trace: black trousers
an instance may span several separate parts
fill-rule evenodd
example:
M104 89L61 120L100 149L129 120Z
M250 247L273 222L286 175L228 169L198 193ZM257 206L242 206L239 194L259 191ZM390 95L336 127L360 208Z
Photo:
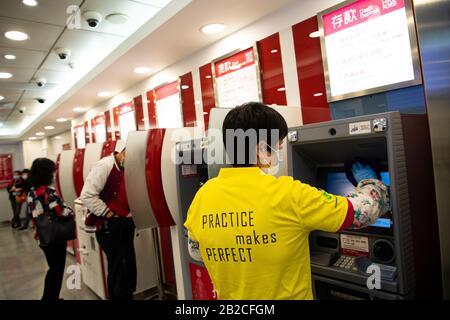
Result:
M62 284L65 269L65 265L67 250L66 252L67 243L63 243L61 244L55 244L47 246L41 246L41 248L44 252L49 268L46 275L45 280L44 292L41 300L58 300Z
M135 226L131 218L112 218L107 221L106 227L96 233L97 240L107 256L108 268L107 284L109 300L131 300L136 289L137 279L137 274L136 259L134 245L134 236Z
M11 200L14 201L14 204L12 204L13 210L13 216L12 225L15 226L21 226L21 222L20 215L22 207L22 203L21 202L19 203L15 202L15 200Z

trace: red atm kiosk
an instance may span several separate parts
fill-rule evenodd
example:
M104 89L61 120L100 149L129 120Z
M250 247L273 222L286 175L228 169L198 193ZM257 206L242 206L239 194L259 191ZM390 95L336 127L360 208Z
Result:
M189 271L184 264L184 248L179 244L183 242L183 222L179 210L179 203L177 185L177 167L172 157L177 142L190 140L194 138L195 128L182 128L176 129L151 129L147 131L130 132L127 141L127 159L125 163L125 171L127 194L134 219L137 228L152 228L157 231L155 236L160 245L155 249L159 260L159 268L161 283L161 291L165 289L170 293L174 293L175 288L178 299L188 299L192 295L186 291L186 280L189 276ZM201 137L203 133L200 128L197 136Z

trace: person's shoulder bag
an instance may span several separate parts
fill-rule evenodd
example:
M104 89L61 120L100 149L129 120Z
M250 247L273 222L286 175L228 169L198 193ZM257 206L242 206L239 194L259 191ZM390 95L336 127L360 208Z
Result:
M72 240L76 238L76 229L75 220L73 215L66 217L60 217L55 214L51 214L51 210L49 204L49 198L48 189L44 194L44 200L42 204L43 205L44 213L40 215L36 218L36 227L40 246L48 246L54 244L60 244Z

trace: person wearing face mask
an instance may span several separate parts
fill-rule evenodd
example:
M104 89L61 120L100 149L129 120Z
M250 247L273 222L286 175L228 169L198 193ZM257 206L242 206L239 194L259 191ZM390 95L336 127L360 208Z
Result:
M185 225L188 231L188 249L192 258L204 262L213 283L218 299L230 300L237 299L259 300L294 299L304 300L313 299L308 238L310 232L314 230L333 232L348 228L362 228L373 222L388 210L388 198L386 186L376 178L376 174L371 168L357 164L351 169L359 185L348 198L332 195L287 176L275 177L280 160L279 153L288 130L285 120L277 111L261 103L251 102L235 108L228 113L223 123L223 140L225 148L233 167L221 169L217 177L206 182L196 194L189 208Z
M11 222L12 228L20 228L21 225L20 214L22 207L23 202L22 197L23 193L22 189L23 185L22 172L18 170L13 172L13 179L7 189L9 196L13 213L13 217Z
M118 143L115 152L111 155L100 160L90 171L85 181L80 197L81 202L90 212L85 222L87 228L92 228L96 233L97 240L107 256L108 274L107 283L109 300L131 300L137 284L137 271L134 244L134 236L135 226L130 211L125 188L124 165L126 150Z

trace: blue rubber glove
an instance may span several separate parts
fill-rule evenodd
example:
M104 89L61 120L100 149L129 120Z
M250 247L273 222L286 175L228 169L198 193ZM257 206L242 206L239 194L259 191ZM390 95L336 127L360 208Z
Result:
M357 183L358 183L363 180L370 179L377 179L377 176L374 170L368 165L365 166L358 162L356 162L352 167L352 172L355 179Z

